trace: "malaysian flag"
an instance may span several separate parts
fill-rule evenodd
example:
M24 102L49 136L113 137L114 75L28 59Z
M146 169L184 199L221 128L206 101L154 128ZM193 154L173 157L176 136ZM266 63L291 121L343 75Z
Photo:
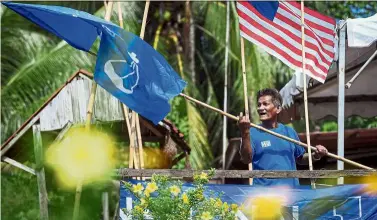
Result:
M296 2L290 2L274 1L270 2L252 1L239 1L237 4L237 11L239 16L239 20L241 36L260 47L270 54L276 57L290 67L296 70L302 68L301 12L300 4ZM324 84L324 82L334 57L335 27L336 23L334 19L323 15L306 7L304 11L305 15L305 64L306 74Z

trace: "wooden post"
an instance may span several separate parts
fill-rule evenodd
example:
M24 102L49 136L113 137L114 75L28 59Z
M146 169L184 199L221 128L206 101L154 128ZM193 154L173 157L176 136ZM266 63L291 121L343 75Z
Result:
M247 84L246 71L245 60L244 43L244 39L241 35L241 54L242 70L243 80L244 96L245 112L245 116L250 119L249 112L248 98L247 91ZM249 163L248 166L248 168L251 172L252 168L252 163ZM253 180L251 177L249 180L249 185L252 185L253 181Z
M304 3L305 2L301 1L301 29L302 49L302 71L303 75L304 91L304 101L305 115L306 133L306 137L308 146L311 146L310 141L310 133L309 122L308 113L307 92L307 83L305 71L305 36L304 29L305 31L304 11ZM309 158L308 156L309 162L309 170L312 171L313 169L312 154L311 147L309 147L308 150ZM316 188L315 183L312 178L311 180L311 184L312 188Z
M230 17L230 3L228 0L226 4L227 9L226 14L226 26L225 47L225 56L224 77L224 95L223 108L225 112L227 112L228 106L227 102L228 94L227 96L228 90L228 67L229 47L229 37ZM226 153L228 141L227 136L227 117L223 115L223 138L222 142L223 146L222 153L222 169L225 170L226 164ZM225 178L222 178L222 182L224 185L225 181Z
M109 220L109 199L108 192L103 192L102 195L102 202L103 216L103 220Z
M34 150L36 162L36 170L35 170L37 178L39 197L40 215L40 219L44 220L48 220L48 197L45 180L45 174L43 164L43 154L44 154L43 150L41 133L39 124L34 124L33 128Z
M85 128L86 130L90 130L90 126L94 107L97 84L94 80L94 78L93 77L92 83L92 87L87 109L87 114ZM77 220L79 216L80 203L82 190L82 180L81 180L77 183L76 190L75 199L73 215L73 220ZM106 7L105 19L106 21L110 21L112 9L113 9L113 1L109 1Z

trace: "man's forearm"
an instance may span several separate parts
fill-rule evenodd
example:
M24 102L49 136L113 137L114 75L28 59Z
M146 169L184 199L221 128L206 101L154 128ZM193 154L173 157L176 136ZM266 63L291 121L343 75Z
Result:
M251 163L252 159L252 153L250 137L250 133L244 133L246 134L241 134L242 139L240 152L241 156L241 160L242 162L247 164Z
M308 165L309 163L309 154L307 153L305 153L301 158L300 160L297 160L297 163L301 165ZM315 154L313 151L312 156L313 161L317 161L321 159L316 157L315 158Z

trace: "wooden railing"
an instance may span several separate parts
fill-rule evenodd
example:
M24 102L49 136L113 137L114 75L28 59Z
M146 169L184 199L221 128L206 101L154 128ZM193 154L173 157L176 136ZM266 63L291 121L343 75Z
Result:
M327 178L350 177L377 176L377 171L373 170L315 170L311 171L307 170L289 171L276 170L266 171L254 170L256 171L240 170L215 170L215 174L213 178ZM199 174L203 172L207 173L211 171L207 170L184 170L162 169L133 169L124 168L115 170L115 176L122 178L131 177L150 177L154 174L164 175L172 177L191 177L195 174Z

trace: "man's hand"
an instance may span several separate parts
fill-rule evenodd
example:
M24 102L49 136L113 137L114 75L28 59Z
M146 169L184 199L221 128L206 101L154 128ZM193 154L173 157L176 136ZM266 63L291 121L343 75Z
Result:
M241 142L240 151L241 161L246 164L247 164L251 163L252 159L251 139L250 138L250 121L248 117L242 115L242 112L239 117L238 126L240 130L241 134Z
M316 148L314 156L315 159L320 159L324 156L328 154L328 150L323 146L321 145L317 145Z
M244 114L240 113L238 124L239 130L240 128L241 136L243 136L245 134L249 134L250 126L251 128L250 124L250 121L248 117L242 115Z

